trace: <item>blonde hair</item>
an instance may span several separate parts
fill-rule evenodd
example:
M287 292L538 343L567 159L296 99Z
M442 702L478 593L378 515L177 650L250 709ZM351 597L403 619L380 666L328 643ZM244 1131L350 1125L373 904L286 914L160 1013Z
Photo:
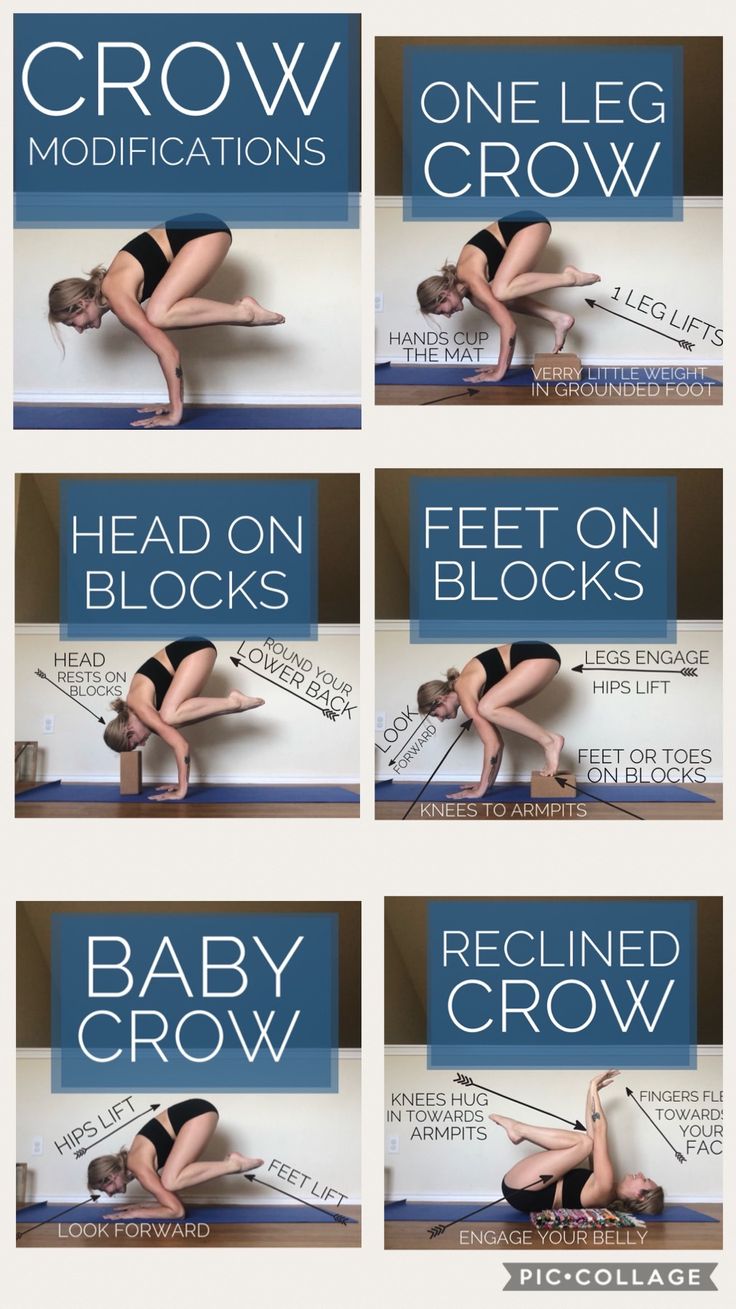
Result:
M430 712L440 698L454 689L454 684L460 674L458 669L453 667L447 670L446 680L436 679L428 681L420 686L417 693L417 700L419 712L424 715Z
M662 1212L665 1200L663 1188L656 1185L653 1189L641 1192L639 1196L633 1199L617 1200L610 1208L619 1208L634 1214L648 1214L655 1215Z
M109 748L118 753L125 753L134 748L128 741L129 713L127 702L123 699L115 699L111 704L111 708L116 712L116 716L105 727L103 737L105 743Z
M427 314L433 313L437 306L447 293L455 288L458 283L457 270L456 265L446 261L442 266L439 275L435 274L427 278L418 285L416 294L421 312Z
M114 1155L105 1155L96 1157L89 1162L87 1173L87 1187L92 1192L100 1190L105 1182L115 1173L119 1171L126 1177L128 1170L128 1152L125 1148L118 1153Z
M58 344L64 354L64 345L56 324L66 324L82 307L87 301L95 301L102 305L107 305L101 290L102 283L107 273L107 267L98 265L83 277L63 279L52 286L49 293L48 321Z

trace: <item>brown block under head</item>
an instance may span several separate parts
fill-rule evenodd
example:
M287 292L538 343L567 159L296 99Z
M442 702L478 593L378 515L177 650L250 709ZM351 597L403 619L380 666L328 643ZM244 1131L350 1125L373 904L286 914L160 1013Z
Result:
M580 380L582 373L582 364L579 356L573 353L539 353L534 356L532 370L535 380L552 382Z
M140 794L142 789L142 753L138 750L120 754L120 795L131 795Z
M575 776L572 772L560 769L554 776L544 776L540 771L532 771L530 791L531 798L557 799L564 798L570 799L574 797Z

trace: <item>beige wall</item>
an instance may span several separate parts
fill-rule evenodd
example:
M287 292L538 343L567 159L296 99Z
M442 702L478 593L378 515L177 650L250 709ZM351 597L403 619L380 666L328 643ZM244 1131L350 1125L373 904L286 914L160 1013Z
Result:
M46 622L58 619L59 607L58 548L57 531L42 497L36 478L20 474L16 479L16 534L15 577L16 617L18 622L29 622L43 618Z
M93 902L63 901L26 901L17 903L16 1002L16 1046L25 1048L50 1046L51 1042L51 989L52 917L59 913L137 913L186 915L268 913L331 913L337 915L338 929L339 1044L348 1050L361 1046L361 1003L360 980L361 941L361 904L357 901L186 901L149 901L144 902L118 901Z
M561 644L562 671L531 705L532 718L567 736L562 763L573 770L582 785L588 766L577 762L578 749L654 747L662 764L664 748L709 749L713 759L705 769L707 781L722 779L722 632L719 625L678 624L678 650L708 650L710 666L698 668L697 678L669 677L667 693L622 696L593 693L594 674L569 672L576 664L589 662L590 645ZM474 646L453 644L411 645L407 623L381 623L376 635L376 713L385 712L388 724L407 703L415 709L417 687L424 681L440 676L475 653ZM403 781L429 777L458 731L458 723L436 724L436 733L401 773ZM500 780L528 780L531 770L540 766L540 752L533 742L508 732ZM458 743L439 776L477 782L483 755L476 735L470 731ZM386 765L392 756L376 752L378 778L398 778ZM616 649L632 650L637 647L622 642ZM650 768L644 767L644 781L650 777Z
M360 234L357 230L235 229L231 252L205 292L210 298L232 301L248 293L286 316L286 326L247 330L220 326L173 334L182 353L187 400L217 403L357 401L360 394ZM64 360L46 324L48 290L57 279L80 275L99 262L109 263L117 250L134 234L128 230L56 230L49 232L22 229L15 232L15 393L18 400L37 402L147 403L161 398L165 390L158 362L143 344L109 315L99 331L80 336L62 327L67 354Z
M576 46L581 44L643 46L675 45L683 50L683 179L685 195L721 195L723 190L723 41L721 37L639 36L531 35L524 31L518 36L479 32L473 37L454 33L444 36L411 35L411 45L470 45L475 48L490 45ZM375 62L376 137L375 156L376 195L395 194L401 190L403 115L403 50L407 43L407 37L380 37L376 39Z
M208 694L222 695L233 687L264 698L267 704L256 711L203 723L191 729L192 779L213 782L357 782L359 778L359 734L358 711L332 722L314 708L300 704L284 690L268 684L244 668L235 669L227 657L237 652L237 643L220 641L218 664L208 684ZM40 667L50 679L62 666L53 662L71 651L103 652L102 685L105 695L85 696L83 702L107 719L110 700L125 692L126 683L115 674L127 674L127 685L135 669L156 650L154 640L61 642L57 629L31 626L16 629L16 739L39 741L38 777L96 782L115 781L119 776L119 758L104 745L101 727L93 717L35 673ZM318 641L286 644L352 686L351 703L359 703L359 637L357 628L320 628ZM172 781L173 756L163 743L153 737L144 748L143 768L144 782ZM46 715L54 716L54 733L43 733L43 720ZM248 650L259 643L247 642Z
M722 469L709 467L641 469L501 468L420 469L378 469L376 475L376 615L378 619L406 618L409 613L409 518L410 480L412 476L463 477L552 477L667 476L676 479L677 554L676 559L677 599L676 615L681 620L713 620L722 617L723 542Z
M59 621L59 508L61 476L57 473L24 474L16 477L16 586L17 622L47 623ZM318 622L323 623L355 623L359 622L360 490L358 475L352 473L306 474L317 481L318 563ZM252 483L265 479L289 480L290 475L249 474L243 476L243 482ZM208 475L182 474L176 481L188 482ZM214 474L212 480L232 480L232 475ZM80 481L97 481L95 475L81 474ZM141 480L161 480L153 475L143 474ZM128 475L118 475L116 479L124 483Z
M220 1111L220 1123L206 1154L208 1158L221 1158L233 1149L264 1158L266 1166L276 1157L358 1202L360 1195L360 1089L361 1065L358 1052L342 1050L338 1062L339 1091L334 1094L228 1094L209 1092L205 1083L196 1094L212 1099ZM80 1200L87 1194L85 1184L86 1160L76 1161L68 1148L60 1154L53 1144L73 1129L124 1097L113 1094L50 1094L51 1060L49 1050L18 1052L16 1069L17 1115L16 1160L29 1163L27 1200ZM224 1177L191 1192L192 1203L256 1201L260 1203L286 1203L284 1197L233 1177ZM178 1097L169 1093L147 1093L133 1096L134 1112L143 1112L151 1102L173 1103ZM105 1143L99 1152L129 1144L133 1134L124 1132ZM34 1157L31 1152L34 1137L43 1137L43 1154ZM258 1174L287 1189L286 1184L262 1168ZM129 1188L128 1201L143 1193L135 1184Z
M462 1088L453 1085L454 1071L427 1070L425 1048L386 1048L386 1099L385 1138L398 1137L399 1153L386 1153L386 1189L390 1198L424 1199L489 1200L500 1194L499 1183L504 1174L529 1146L514 1148L503 1133L486 1119L489 1112L514 1113L504 1100L465 1090L465 1096L477 1097L467 1108L478 1111L489 1132L486 1141L458 1139L454 1141L410 1139L413 1125L403 1112L401 1122L388 1120L393 1092L441 1092L463 1094ZM641 1112L627 1102L623 1081L638 1094L644 1090L682 1090L698 1093L697 1106L719 1113L722 1082L722 1053L719 1047L699 1047L696 1070L628 1071L603 1094L609 1125L609 1141L615 1172L643 1171L662 1185L670 1202L681 1200L720 1201L722 1197L722 1158L714 1154L688 1154L686 1164L681 1166ZM583 1114L586 1083L597 1070L465 1070L480 1083L568 1118ZM681 1150L683 1138L681 1124L661 1119L662 1130ZM714 1098L705 1100L706 1091Z
M683 223L647 223L567 222L554 225L551 238L539 267L541 271L558 270L568 263L599 272L603 280L591 293L611 308L676 336L677 330L611 300L616 286L651 296L681 314L686 313L722 328L722 208L686 206ZM384 311L376 315L376 357L404 363L407 359L390 334L449 331L451 349L455 332L490 331L480 362L498 361L498 331L489 316L469 306L453 319L424 319L416 303L416 285L439 269L445 260L455 261L464 243L485 222L514 210L513 198L499 208L491 203L485 221L403 222L400 197L378 200L376 215L376 256L375 291L384 297ZM692 352L684 352L675 342L586 305L587 289L550 291L544 298L549 305L572 312L578 318L566 347L578 353L586 364L668 362L686 366L723 363L723 349L699 340ZM529 361L535 352L552 349L551 331L546 325L519 314L516 362Z

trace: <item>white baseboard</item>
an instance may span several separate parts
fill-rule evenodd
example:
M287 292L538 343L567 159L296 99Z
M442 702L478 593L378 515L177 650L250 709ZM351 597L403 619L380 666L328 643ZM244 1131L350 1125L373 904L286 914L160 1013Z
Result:
M192 405L282 407L315 406L324 407L360 406L361 400L359 392L342 395L328 394L225 394L214 392L189 393L185 404ZM111 406L140 407L145 405L162 403L163 398L160 392L142 392L138 390L132 393L96 393L36 391L32 392L15 392L14 403L21 404L67 406Z
M340 786L359 785L360 776L323 776L317 777L304 775L292 776L237 776L229 774L211 774L205 777L194 776L190 778L190 785L231 785L246 786L251 785L274 786L320 786L333 785ZM118 784L120 773L88 774L83 775L67 774L61 780L68 784ZM172 778L170 773L165 776L145 775L143 785L171 784ZM41 785L59 780L59 774L52 771L39 779L36 784Z
M239 1197L235 1197L232 1191L218 1194L204 1194L198 1191L183 1194L184 1205L189 1203L198 1205L235 1204L241 1197L247 1204L249 1195L255 1204L254 1192L243 1191ZM50 1204L71 1204L83 1202L93 1203L88 1192L56 1195L45 1194L27 1197L24 1203L28 1205L45 1203ZM288 1205L298 1208L300 1201L282 1196L277 1199L263 1196L259 1188L257 1201L258 1207L272 1205L276 1208ZM100 1212L99 1223L115 1221L114 1215L106 1220L102 1217L103 1212L109 1214L114 1211L115 1203L106 1199L99 1206ZM340 1206L334 1205L330 1206L329 1201L324 1202L326 1207L339 1211L349 1205L361 1205L361 1199L357 1196L348 1196ZM142 1195L140 1199L142 1204L147 1202L148 1196ZM125 1203L130 1204L131 1198L127 1197ZM179 1222L187 1221L186 1215Z
M690 372L701 367L705 370L723 366L723 357L716 359L684 358L681 353L678 357L654 358L650 356L626 357L618 356L614 358L584 355L583 363L584 367L602 368L683 368ZM457 361L451 360L434 363L410 363L404 356L382 354L376 363L394 365L407 365L413 368L420 367L429 370L438 367L462 366L470 371L486 367L495 367L498 362L497 356L458 365ZM514 365L532 365L534 354L519 354L514 357ZM575 347L571 345L571 352L576 353Z
M427 780L409 772L397 774L391 770L382 770L375 773L375 782L391 781L399 783L406 782L420 782ZM529 782L529 775L517 773L511 774L502 774L496 779L498 784L522 784ZM477 772L471 774L452 772L452 783L467 784L475 784L478 780ZM724 779L720 776L709 776L702 782L693 785L702 785L721 784ZM599 786L607 783L586 782L580 778L580 784L586 786ZM493 801L493 790L484 799ZM646 778L636 785L644 785L649 784ZM686 783L671 783L671 785L689 785Z
M487 1200L487 1192L470 1193L436 1192L429 1192L410 1194L403 1192L386 1195L385 1203L394 1203L404 1200L408 1203L448 1203L466 1204L470 1206ZM671 1205L680 1204L723 1204L723 1194L709 1196L673 1193L668 1192L666 1196L666 1203ZM492 1221L491 1215L488 1221Z

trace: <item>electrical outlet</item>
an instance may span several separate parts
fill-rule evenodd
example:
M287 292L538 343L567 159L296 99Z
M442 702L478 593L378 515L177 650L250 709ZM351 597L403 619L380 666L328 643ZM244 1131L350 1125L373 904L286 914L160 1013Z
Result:
M374 296L374 308L377 313L383 312L384 308L384 297L382 292L376 292Z
M395 1154L399 1153L399 1137L394 1135L388 1138L388 1154Z
M376 712L375 723L375 730L382 733L385 729L386 723L386 718L385 711Z
M31 1153L35 1156L39 1156L43 1154L43 1137L37 1136L32 1139L32 1148Z
M52 734L55 729L55 717L52 715L46 715L43 720L43 734Z

